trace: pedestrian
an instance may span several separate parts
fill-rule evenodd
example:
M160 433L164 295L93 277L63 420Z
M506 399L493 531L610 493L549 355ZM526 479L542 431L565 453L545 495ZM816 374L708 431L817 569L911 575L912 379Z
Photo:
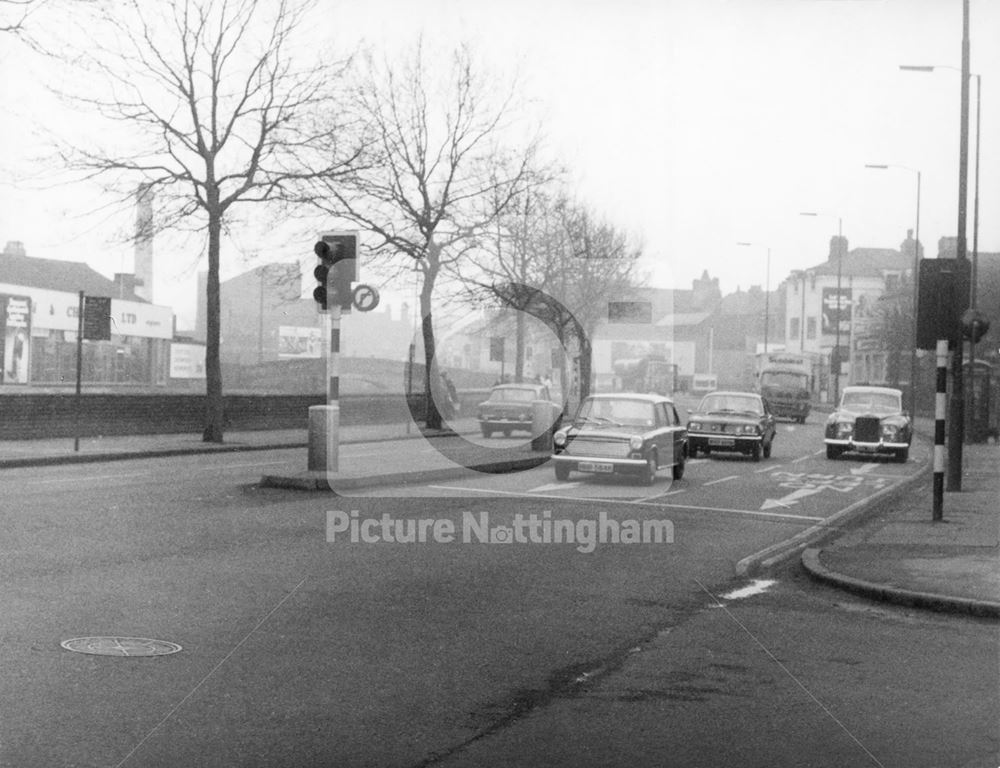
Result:
M455 407L457 403L457 391L453 383L445 370L440 373L441 395L441 414L446 419L452 419L455 415Z

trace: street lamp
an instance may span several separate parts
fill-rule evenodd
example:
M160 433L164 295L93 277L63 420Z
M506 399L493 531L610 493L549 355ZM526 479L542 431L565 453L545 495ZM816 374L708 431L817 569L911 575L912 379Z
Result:
M884 170L892 168L915 172L917 182L916 197L915 247L914 251L912 278L913 286L912 308L913 316L913 341L911 355L909 407L911 418L915 418L916 412L917 346L918 279L919 271L920 249L919 228L920 222L921 180L921 171L906 166L886 164L866 164L865 168Z
M837 266L837 310L835 324L835 342L834 353L831 360L831 367L834 360L836 361L836 371L833 377L834 392L833 403L839 403L839 382L841 371L840 335L842 304L842 266L843 252L841 248L843 239L842 232L842 217L838 217ZM817 217L821 214L814 212L803 212L799 215ZM804 328L799 330L804 333Z
M968 300L970 308L976 308L978 267L978 214L980 135L980 111L981 75L969 72L968 0L963 1L963 25L962 68L946 65L899 65L903 71L932 72L939 68L962 72L962 111L960 125L960 139L958 259L966 259L965 237L965 217L967 193L968 83L974 76L976 80L976 147L973 238L973 249ZM950 411L949 438L955 447L950 451L948 482L949 490L961 490L962 443L965 439L965 419L962 350L962 342L960 338L952 364L954 391ZM970 344L970 371L973 375L973 382L970 388L969 412L974 414L975 400L975 341Z
M769 280L770 266L771 250L769 246L759 246L767 249L766 273L765 282L765 307L764 330L764 353L768 353L768 335L770 318L769 305ZM757 244L747 242L738 242L737 246L751 247Z

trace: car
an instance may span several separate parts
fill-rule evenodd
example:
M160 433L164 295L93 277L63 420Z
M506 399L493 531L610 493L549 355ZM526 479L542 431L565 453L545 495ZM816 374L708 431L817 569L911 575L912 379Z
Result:
M907 462L912 436L912 421L908 413L904 411L902 391L895 388L876 386L849 386L844 388L837 409L828 418L825 425L824 437L827 459L836 459L846 452L856 452L868 455L877 454L890 454L899 462Z
M566 481L572 471L597 474L634 476L645 485L653 485L658 469L669 467L675 481L683 477L687 452L687 432L671 399L661 395L632 393L593 394L582 401L571 423L555 433L553 439L554 449L552 457L556 480Z
M775 418L766 399L757 393L736 391L715 391L704 396L696 409L689 417L687 427L690 456L694 457L701 453L708 455L717 452L738 452L748 455L755 461L770 457L776 433Z
M543 384L524 383L494 385L488 399L478 404L477 415L482 435L488 439L495 432L500 432L508 438L514 430L533 432L533 403L540 400L549 402L551 413L550 424L554 424L560 420L563 408L551 399L549 388Z

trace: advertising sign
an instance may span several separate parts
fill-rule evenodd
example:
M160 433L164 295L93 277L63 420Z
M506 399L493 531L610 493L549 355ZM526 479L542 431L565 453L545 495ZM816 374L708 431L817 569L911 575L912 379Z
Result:
M205 363L206 349L204 345L195 344L171 343L170 350L170 377L177 379L206 379Z
M317 358L322 357L322 333L320 327L307 327L279 326L278 347L278 359Z
M0 294L0 358L3 364L0 373L0 382L9 383L26 384L28 380L30 345L30 329L31 303L29 297L5 295Z
M839 330L841 334L849 333L851 324L852 302L850 288L822 288L822 335L836 335L839 324Z

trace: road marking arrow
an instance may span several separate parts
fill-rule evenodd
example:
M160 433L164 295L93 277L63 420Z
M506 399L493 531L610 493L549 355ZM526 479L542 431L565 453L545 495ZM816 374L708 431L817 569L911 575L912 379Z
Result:
M759 509L763 510L770 509L776 507L789 507L797 503L800 499L820 492L824 488L823 487L808 487L800 488L785 496L780 499L766 499Z
M861 475L869 473L875 469L879 465L875 463L865 463L860 467L851 469L850 472L853 475Z

